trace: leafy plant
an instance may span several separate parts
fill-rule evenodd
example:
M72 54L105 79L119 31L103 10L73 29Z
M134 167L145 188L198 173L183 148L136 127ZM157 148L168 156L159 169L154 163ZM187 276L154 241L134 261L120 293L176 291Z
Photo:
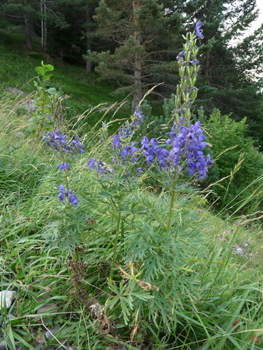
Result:
M238 203L240 203L248 198L253 194L253 202L246 202L245 208L241 209L245 213L251 212L261 205L262 198L262 182L261 178L263 169L263 160L258 148L254 146L254 140L246 135L247 129L246 118L239 122L234 121L228 115L222 116L219 110L215 110L208 120L205 122L204 126L208 135L208 140L212 145L213 155L218 168L218 175L217 179L213 178L213 182L208 178L208 183L219 182L213 186L214 198L218 198L218 203L228 211L238 207ZM255 195L257 199L255 203Z

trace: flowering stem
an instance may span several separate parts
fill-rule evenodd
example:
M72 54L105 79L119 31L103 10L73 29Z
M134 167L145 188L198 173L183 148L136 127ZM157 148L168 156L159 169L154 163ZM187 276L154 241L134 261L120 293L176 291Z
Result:
M110 279L112 279L113 275L113 270L116 256L117 248L118 239L120 227L121 216L121 212L119 211L118 217L117 220L116 233L114 245L113 259L112 262L110 275Z
M168 218L167 226L166 228L168 232L170 228L170 226L172 215L173 207L175 195L175 189L177 177L175 172L173 181L172 186L171 198L169 211ZM176 170L174 171L176 172Z

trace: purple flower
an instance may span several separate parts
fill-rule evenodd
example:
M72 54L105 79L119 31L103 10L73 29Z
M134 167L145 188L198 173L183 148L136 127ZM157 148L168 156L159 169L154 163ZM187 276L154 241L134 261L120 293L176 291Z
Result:
M125 122L124 126L119 129L118 133L113 138L112 146L113 150L118 152L114 152L112 161L120 165L124 165L128 160L135 164L138 159L137 153L139 149L135 147L136 142L131 140L132 137L136 129L137 129L141 126L142 122L145 117L142 113L138 106L136 108L131 123Z
M137 171L137 177L140 177L142 174L143 173L142 168L138 168Z
M138 129L141 125L145 117L142 113L142 112L138 106L135 109L133 120L130 125L132 127L136 129L136 128Z
M120 147L121 141L119 135L114 135L112 144L112 148L116 150L118 150Z
M63 171L68 170L69 172L70 168L70 164L68 164L64 162L62 163L57 167Z
M184 59L182 60L185 61L185 53L186 52L182 51L178 54L177 59L178 63L180 59Z
M66 191L63 185L60 185L59 188L60 194L59 192L58 198L59 196L59 201L64 201L65 197L68 197L68 201L74 206L76 206L78 204L78 200L75 194L73 194L73 189L67 190ZM70 193L70 197L69 195Z
M199 121L189 126L188 128L184 125L182 125L182 119L178 127L175 123L172 129L168 134L169 138L166 143L169 150L157 146L157 140L152 138L150 142L151 148L147 137L144 137L141 142L142 146L141 150L142 150L148 164L153 162L154 157L152 156L155 154L161 169L166 170L170 169L173 170L177 169L181 161L187 161L182 165L187 167L187 171L188 175L193 176L197 172L198 172L200 180L204 179L208 170L212 165L211 155L204 156L201 150L206 147L205 138Z
M91 170L95 169L95 168L97 164L97 171L101 174L104 170L102 166L101 168L101 162L100 160L96 160L92 158L90 158L88 162L88 166L90 169ZM103 162L102 163L103 165Z
M95 160L93 158L89 158L88 165L91 171L92 170L93 170L95 166Z
M78 204L78 200L75 194L71 194L68 199L68 200L74 207Z
M186 52L182 51L178 54L177 58L178 64L181 59L183 60L183 64L187 63L186 59L185 58L185 53ZM195 60L193 56L191 53L189 63L193 65L195 65L199 64L199 62L196 58Z
M59 197L59 201L64 201L64 195L61 191L58 196Z
M49 146L57 151L61 153L70 154L74 157L76 156L76 153L80 153L80 154L84 153L83 145L82 144L77 136L75 136L74 140L70 142L68 140L67 142L67 137L61 134L60 130L55 130L51 132L46 132L46 137L45 135L42 139L47 142L46 143L48 147Z
M203 24L201 21L198 21L196 24L196 33L197 37L201 38L199 39L204 39L204 37L202 33L203 31L203 29L200 29Z

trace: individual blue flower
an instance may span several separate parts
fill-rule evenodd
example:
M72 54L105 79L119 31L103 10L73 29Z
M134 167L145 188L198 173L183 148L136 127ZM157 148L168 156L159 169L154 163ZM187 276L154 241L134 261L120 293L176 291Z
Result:
M68 170L69 172L70 168L70 164L68 164L64 162L62 163L59 165L58 164L58 168L62 170L63 171Z
M95 166L95 159L91 158L89 158L88 165L91 171L92 170L93 170Z
M182 51L178 54L177 59L178 63L180 59L184 59L182 60L185 61L185 53L186 52Z
M202 33L203 33L203 29L200 29L203 24L201 21L198 21L196 24L196 33L197 37L201 38L199 39L204 39L204 37Z
M64 195L61 191L58 196L59 200L60 201L64 201Z
M141 177L141 176L143 172L142 168L137 168L137 177Z
M75 194L71 194L68 199L68 200L72 205L73 206L75 207L78 203L78 200Z

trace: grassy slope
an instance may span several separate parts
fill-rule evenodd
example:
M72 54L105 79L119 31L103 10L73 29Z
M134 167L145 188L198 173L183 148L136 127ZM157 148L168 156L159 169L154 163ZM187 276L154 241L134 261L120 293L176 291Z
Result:
M74 310L80 316L72 315L70 321L67 315L70 311L71 306L66 303L69 298L71 285L70 274L65 261L58 258L61 254L60 250L56 249L39 256L38 249L45 242L40 233L51 206L57 201L49 202L49 193L58 191L55 185L57 180L56 161L48 159L44 154L43 150L29 152L30 147L26 144L14 151L7 145L10 141L14 147L20 134L15 133L7 128L0 139L1 159L0 175L2 180L1 189L3 201L1 205L0 222L4 235L0 250L0 273L3 286L12 286L20 291L20 299L21 305L15 316L24 317L31 315L41 306L37 300L47 289L51 292L50 302L59 295L61 299L59 312L56 317L48 317L45 324L50 327L62 322L74 327L71 334L69 330L69 338L77 343L86 343L87 328L92 329L92 322L86 324L83 320L85 315L78 303ZM239 219L232 222L225 222L210 213L207 209L203 208L199 218L207 220L207 227L204 231L210 251L219 252L229 252L233 244L242 245L246 241L249 245L246 256L233 258L231 266L242 266L244 277L257 284L261 274L263 240L261 226L247 226L241 224L244 219ZM102 102L112 102L116 100L110 96L112 85L98 83L96 74L85 75L83 68L55 62L45 62L55 65L55 81L62 87L65 94L69 94L71 98L68 104L73 115L81 113L88 108ZM35 77L34 68L39 65L42 58L40 54L29 54L22 50L24 46L24 38L19 35L9 35L0 31L0 75L2 84L19 88L27 92L33 92L33 83L29 81ZM34 329L41 325L40 321L28 316L25 329ZM79 327L80 340L74 337L75 327ZM19 322L15 332L19 333L23 326ZM19 119L11 126L20 129ZM103 336L100 341L105 348L107 342ZM94 342L91 338L91 343L96 343L96 332L93 332ZM8 137L10 133L14 135L14 140L9 141ZM38 188L39 193L34 192L34 187ZM255 323L255 329L260 327ZM197 210L193 204L192 209Z
M70 108L67 113L71 116L83 113L85 110L105 102L111 104L120 101L121 97L116 98L110 95L115 86L106 82L99 81L99 76L95 73L85 74L85 66L74 66L49 57L43 56L41 52L29 52L25 50L24 36L20 34L9 33L1 29L0 25L0 84L3 86L9 86L17 88L28 93L35 91L33 81L36 76L35 66L40 66L42 61L46 64L51 64L55 67L52 82L53 85L64 94L70 97L66 102L66 106ZM37 51L39 45L36 42L35 46Z

